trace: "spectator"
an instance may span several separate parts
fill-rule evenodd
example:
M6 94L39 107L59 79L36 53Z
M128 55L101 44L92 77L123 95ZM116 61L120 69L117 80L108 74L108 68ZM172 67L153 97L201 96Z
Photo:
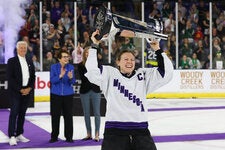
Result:
M216 20L217 31L219 36L220 36L224 35L225 29L225 16L224 12L221 12L219 16Z
M176 54L176 38L175 34L172 34L172 35L168 37L168 39L167 44L170 55L172 58L173 62L177 61L176 60L176 56L175 58Z
M21 38L25 36L28 36L31 29L31 26L27 18L24 19L26 19L24 24L21 28L19 32L20 39Z
M29 33L29 38L30 44L33 50L33 52L35 55L39 55L40 40L40 36L39 31L40 33L39 28L39 20L35 20L35 24L31 29Z
M198 54L194 53L193 52L192 57L189 62L190 68L193 69L200 69L201 68L201 64L197 57L197 55Z
M51 65L56 63L56 59L52 57L54 56L53 55L52 52L48 52L47 51L46 56L43 60L43 71L50 71L50 69Z
M78 45L72 52L73 63L76 64L80 64L78 63L82 62L83 50L84 52L83 48L82 48L80 43L78 41Z
M207 58L203 64L202 69L210 69L210 53L207 57Z
M192 56L193 51L193 47L191 43L190 45L188 38L185 37L183 40L183 42L180 46L180 51L183 56L185 53L186 56L191 58Z
M51 143L57 142L59 133L60 121L61 114L63 115L64 121L64 135L66 139L66 142L70 142L69 143L73 142L73 94L74 96L73 86L75 83L74 69L73 65L69 64L69 59L70 57L68 52L64 51L60 51L59 55L58 53L58 58L59 62L51 66L50 77L51 88L50 89L50 109L52 130L51 135L51 139L48 141Z
M162 15L163 21L164 21L170 17L168 16L172 13L172 9L170 3L167 1L165 1L163 5L162 11Z
M84 31L83 34L83 41L81 42L83 46L83 48L85 48L91 46L91 42L92 44L89 33L86 31Z
M82 21L82 16L81 18L82 14L82 9L79 7L76 8L77 18L77 23L81 23Z
M65 37L67 33L66 29L63 24L61 19L59 19L57 23L57 28L56 29L59 36L59 40L58 38L60 46L63 46L65 42Z
M218 31L216 27L212 27L212 38L220 38L218 34Z
M42 24L42 31L43 35L42 39L43 43L43 50L45 54L47 52L50 51L48 47L50 47L48 45L48 41L47 37L50 29L51 23L50 18L46 18L45 23Z
M213 69L224 69L225 61L225 60L222 56L221 52L217 52L216 56L217 57L213 58Z
M213 46L212 44L212 50L213 58L217 56L215 55L219 52L222 53L222 49L220 45L221 41L219 38L214 38L212 42Z
M49 13L50 14L49 10L48 12L45 5L43 5L42 10L42 19L44 23L48 17Z
M52 48L54 55L55 58L57 58L57 56L60 50L61 50L61 46L60 45L59 40L55 40Z
M198 58L202 65L205 60L206 60L207 56L209 53L203 44L203 41L201 40L200 39L197 43L196 47L195 48L194 53L198 54L197 55L197 60Z
M61 14L62 17L66 16L64 15L67 14L70 19L73 19L73 10L69 8L71 7L69 5L67 2L65 5L64 3L64 8L62 13Z
M67 38L64 44L64 46L68 47L67 48L67 50L71 55L72 53L72 52L75 48L73 41L71 38Z
M74 42L74 36L75 32L74 29L74 24L72 25L71 26L68 31L68 34L66 34L64 40L65 38L65 40L69 38L73 40ZM77 32L77 39L80 39L80 33L78 29Z
M151 11L149 14L148 19L152 19L152 18L156 19L160 19L161 17L161 13L159 9L158 10L157 2L153 2L152 4L152 8L150 9Z
M40 64L37 59L36 55L34 55L33 54L32 59L35 69L35 71L40 71Z
M206 11L205 16L205 18L203 20L203 24L202 28L203 26L204 36L209 36L209 32L210 20L210 16L209 11Z
M122 43L122 49L130 50L134 50L135 48L135 46L132 41L133 41L133 38L125 37L125 41L123 45Z
M98 142L99 140L100 122L100 112L101 92L99 86L96 85L90 82L84 74L87 72L85 65L88 55L88 51L89 51L88 47L84 50L83 55L83 59L81 63L79 63L78 68L79 73L81 80L80 96L83 110L84 114L85 124L87 132L87 136L82 140L91 140L92 138L91 117L90 119L90 105L92 104L93 111L95 119L95 136L94 140Z
M30 12L30 16L28 17L28 21L30 24L32 29L35 25L35 20L39 19L38 18L35 13L33 9L31 9Z
M197 9L198 7L199 15L199 25L202 27L203 27L203 20L204 20L206 16L206 12L210 9L209 8L206 4L204 0L200 0ZM202 28L203 31L204 33L204 28Z
M42 24L43 34L43 38L47 37L48 33L50 29L50 27L51 25L52 27L50 18L46 18L45 22Z
M31 141L23 136L24 130L25 115L28 107L30 103L32 96L31 94L34 88L35 78L35 71L34 66L32 62L32 60L27 57L26 58L27 46L27 42L23 41L19 41L16 46L17 50L17 56L13 57L8 60L7 67L7 74L9 98L11 100L9 121L8 130L9 141L9 145L13 146L18 144L17 143L18 141L23 142L28 142Z
M27 44L27 50L28 48L26 55L29 59L32 59L33 54L34 56L33 48L30 43L29 37L28 36L24 36L23 38L23 42L24 40Z
M202 33L202 28L198 25L195 30L193 37L193 38L196 44L199 40L203 40L204 36L203 31Z
M178 25L179 31L180 31L182 32L179 32L179 37L183 37L183 33L184 34L182 31L184 31L186 24L186 17L183 17L180 10L179 12L178 10ZM182 38L179 38L179 44L182 40Z
M175 22L172 11L169 15L169 18L167 19L165 19L164 27L165 29L165 33L169 35L174 33L175 31Z
M219 16L221 12L220 8L218 6L217 2L212 2L212 11L213 9L212 15L212 19L214 26L216 23L216 19L220 17Z
M184 30L182 31L183 35L183 38L187 38L190 44L193 44L193 36L195 32L194 28L192 27L191 20L187 20L186 22L186 26Z
M61 18L62 23L66 30L67 33L71 25L71 19L69 18L69 14L68 13L64 13L64 14Z
M184 54L182 57L181 61L180 62L179 68L182 69L190 69L190 65L189 64L190 58L189 58Z
M94 27L94 23L95 13L93 9L95 8L91 5L89 7L88 19L90 23L90 27L93 28Z
M192 3L189 11L189 15L188 18L191 22L193 28L195 29L197 27L199 19L199 15L198 17L199 12L197 8L196 3Z
M30 4L29 9L31 13L31 10L33 10L35 14L38 14L39 12L38 8L37 4L38 6L38 1L36 0L31 0L34 1Z
M187 13L187 9L186 8L183 4L183 1L182 0L178 0L178 11L182 12L181 13L181 17L186 18Z
M100 64L105 64L103 65L109 64L109 52L107 44L106 46L106 41L103 41L103 39L99 45L100 51L99 53L98 51L98 60Z
M79 36L78 42L79 40L82 44L83 42L84 44L85 40L86 37L85 36L84 38L85 34L88 34L89 37L89 33L87 31L87 26L89 23L88 18L87 20L87 16L82 14L81 17L81 22L77 22L77 29L79 32L80 38ZM85 31L86 33L84 33Z
M51 17L51 22L54 24L52 25L57 25L57 21L61 18L61 15L63 11L60 5L60 2L59 1L55 1L54 3L53 1L53 6L50 11Z
M221 45L221 53L224 58L225 54L225 35L222 36Z
M210 52L209 51L209 47L210 43L209 41L210 41L208 36L204 36L203 43L203 44L206 49L206 51Z
M61 48L62 50L63 51L70 53L69 52L66 45L65 45ZM57 58L57 57L56 56L56 58Z
M51 51L53 48L55 42L56 40L57 42L60 37L60 35L59 35L57 30L56 30L54 25L52 23L50 26L50 29L47 36L47 51Z

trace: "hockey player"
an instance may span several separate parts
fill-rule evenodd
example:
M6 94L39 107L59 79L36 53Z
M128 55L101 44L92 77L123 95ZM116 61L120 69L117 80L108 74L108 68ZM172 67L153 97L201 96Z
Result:
M96 39L96 35L100 33L97 29L93 34L91 38L93 42L92 48L90 48L88 58L86 62L87 73L85 74L89 81L99 86L101 89L107 101L105 120L106 120L105 125L104 137L102 145L102 150L156 150L156 146L148 128L148 109L146 105L146 95L150 93L169 82L173 75L173 66L170 60L164 52L160 49L158 40L153 41L149 44L156 52L158 64L158 67L152 68L140 68L135 71L135 57L132 51L121 51L117 57L116 62L118 68L110 66L103 66L98 69L97 58L97 52L96 48L101 41Z

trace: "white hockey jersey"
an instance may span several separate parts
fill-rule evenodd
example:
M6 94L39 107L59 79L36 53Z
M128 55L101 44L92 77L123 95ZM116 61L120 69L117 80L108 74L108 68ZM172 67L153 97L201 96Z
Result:
M173 73L173 66L171 62L164 52L162 54L164 61L165 73L163 77L157 69L158 68L141 68L137 70L134 75L130 78L123 76L117 68L110 66L105 66L103 65L101 71L98 67L97 60L97 53L96 49L89 49L89 55L86 64L87 72L85 75L89 80L91 82L101 87L101 89L107 101L106 116L106 122L126 123L130 124L137 123L148 122L147 112L148 112L146 104L146 95L150 93L169 82L171 80Z

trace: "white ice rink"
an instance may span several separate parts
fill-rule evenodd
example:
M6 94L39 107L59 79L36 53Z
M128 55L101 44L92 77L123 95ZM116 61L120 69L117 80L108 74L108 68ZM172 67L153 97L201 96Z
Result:
M158 150L225 150L225 140L224 136L217 138L216 139L215 135L219 134L225 135L225 99L154 99L148 101L150 111L149 112L149 128L153 137L156 136L169 137L178 136L173 141L157 142L156 143ZM35 102L35 108L29 108L28 112L33 114L37 113L37 115L31 115L26 116L26 119L37 125L45 130L49 132L51 131L50 119L50 115L38 115L38 113L49 113L49 102ZM83 117L74 117L74 140L82 138L86 136L86 132ZM34 148L40 150L44 149L53 150L62 150L66 149L75 150L100 150L100 146L78 146L72 147L50 148ZM8 139L6 135L0 132L0 142L7 142ZM63 119L61 119L60 132L59 138L64 139L63 132ZM202 138L198 137L197 136L195 140L185 139L184 135L190 136L203 135ZM103 129L104 125L104 116L101 119L101 133L100 138L102 138ZM179 136L183 139L179 142ZM92 125L94 125L93 119L92 117ZM210 137L206 135L214 135Z

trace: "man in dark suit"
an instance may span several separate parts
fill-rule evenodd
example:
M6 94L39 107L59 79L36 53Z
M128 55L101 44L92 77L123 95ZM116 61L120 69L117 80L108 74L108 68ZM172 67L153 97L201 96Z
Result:
M8 88L11 105L10 108L10 112L8 128L9 144L12 145L17 145L17 142L28 142L31 141L23 136L24 128L23 129L24 124L26 111L30 102L31 98L31 94L34 88L35 78L35 71L33 63L31 59L26 58L27 48L27 43L24 41L19 41L16 46L17 50L17 54L16 56L9 59L7 65L7 72Z

